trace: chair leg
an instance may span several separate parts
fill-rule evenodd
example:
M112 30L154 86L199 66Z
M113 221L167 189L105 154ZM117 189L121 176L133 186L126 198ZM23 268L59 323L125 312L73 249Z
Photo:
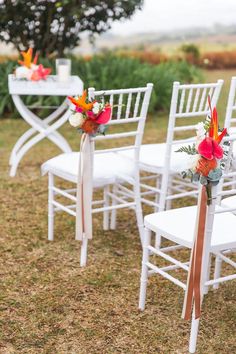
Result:
M52 173L49 173L48 176L48 239L49 241L53 241L54 237L54 207L53 205L54 195L53 189L54 185L54 177Z
M222 265L222 261L220 257L216 256L215 263L214 275L214 279L216 279L220 277L221 269ZM213 289L218 289L219 287L219 283L213 285Z
M115 230L116 228L116 221L117 211L118 210L114 209L111 211L111 215L110 228L111 230ZM117 186L118 185L114 184L112 190L112 192L115 196L118 190ZM118 202L114 199L112 199L112 206L115 206L117 203Z
M191 324L190 340L189 345L189 353L195 353L196 351L197 338L198 334L199 324L200 321L198 317L198 319L195 319L195 316L194 312L193 312Z
M143 247L144 228L144 222L143 217L142 206L140 196L140 191L139 182L137 183L136 181L136 184L134 186L134 192L135 198L134 196L135 202L135 209L137 224L139 232L140 240Z
M171 195L172 190L172 186L173 178L172 176L169 176L169 185L167 195ZM170 210L172 206L172 201L171 199L167 199L166 204L166 210Z
M80 262L80 266L82 267L86 266L87 260L87 251L88 241L87 237L84 236L81 244L81 251Z
M109 209L108 211L104 211L103 214L103 230L109 230ZM107 186L104 187L104 207L108 207L109 205L109 198L108 193L110 188L108 184Z
M158 204L160 199L160 195L159 192L156 192L155 199L155 203L157 204L154 208L154 212L158 212ZM159 189L160 189L161 183L161 175L157 177L156 178L156 188Z
M142 267L140 283L140 290L139 305L139 309L143 311L145 308L146 294L148 275L148 268L147 263L149 259L149 252L148 247L150 244L151 236L151 232L149 229L145 228L144 231L144 237L143 241L144 243L143 250Z

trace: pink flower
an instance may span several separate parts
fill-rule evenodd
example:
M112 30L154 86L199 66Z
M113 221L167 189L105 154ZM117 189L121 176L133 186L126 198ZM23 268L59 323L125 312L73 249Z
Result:
M101 113L99 113L98 117L97 115L96 123L100 124L104 124L108 123L108 122L111 118L111 106L109 105L107 105Z
M209 137L207 137L199 144L197 149L199 154L209 160L212 160L213 158L222 159L223 155L223 150L215 140Z

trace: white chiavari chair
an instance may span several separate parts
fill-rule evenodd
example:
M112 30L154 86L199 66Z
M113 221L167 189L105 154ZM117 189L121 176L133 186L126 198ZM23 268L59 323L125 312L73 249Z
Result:
M180 174L185 168L186 164L185 157L180 153L176 152L180 146L191 144L195 138L192 138L195 134L196 123L205 119L210 112L208 101L208 95L211 99L212 107L217 105L218 100L223 83L222 79L214 83L196 84L184 84L182 85L178 82L174 82L173 86L166 143L158 144L145 144L141 146L140 155L140 171L147 173L149 175L142 178L142 202L148 205L153 206L155 211L160 211L170 207L172 200L185 197L196 196L197 192L196 188L192 189L190 183L182 180ZM132 151L126 151L121 154L132 158ZM149 180L155 180L157 185L150 185ZM151 200L150 197L155 198Z
M90 139L91 143L95 145L93 161L93 189L104 189L104 196L102 200L93 201L92 213L100 212L104 212L104 229L108 229L109 225L109 214L113 209L128 208L135 210L140 237L142 241L143 227L143 220L140 196L139 177L139 153L153 84L147 84L147 87L136 88L101 91L96 91L93 87L88 90L89 98L92 99L100 97L106 102L110 102L112 106L112 117L109 123L109 129L105 136L99 135ZM55 178L66 180L74 185L78 183L78 171L80 152L71 152L62 154L51 159L42 165L42 172L48 174L49 187L48 196L48 240L54 240L54 217L56 212L63 211L75 217L76 217L76 188L64 189L55 185ZM81 265L85 265L87 257L87 244L88 240L86 238L82 240L81 255ZM117 154L118 151L122 151L124 149L133 149L135 157L132 163L128 159ZM104 141L109 141L109 148L104 149ZM61 201L58 197L64 197L67 201L67 203ZM101 149L96 149L99 143L103 144ZM112 193L111 187L116 192Z
M143 311L145 307L146 293L148 277L154 274L158 274L171 281L186 291L186 283L180 280L181 272L169 273L178 269L189 273L189 261L183 260L176 256L177 252L171 255L172 248L168 247L156 247L152 240L152 232L163 235L166 239L176 244L175 252L180 247L185 247L191 250L194 242L195 222L199 206L199 202L197 206L193 206L180 208L159 212L145 216L144 221L145 228L141 277L139 307ZM202 293L201 302L208 289L209 285L215 288L217 284L223 283L230 280L236 279L236 272L230 275L222 276L215 269L213 279L210 279L210 260L212 255L236 269L236 263L225 250L236 248L236 235L235 231L236 227L236 204L228 208L217 207L217 203L219 195L223 198L231 193L236 194L236 189L232 190L223 190L220 185L212 187L212 203L207 210L204 251L203 255L201 285ZM199 319L196 320L193 313L189 346L189 353L195 353L196 347L199 324ZM171 264L163 267L157 266L158 256ZM232 177L236 173L226 169L224 178ZM235 143L235 138L231 139L231 143Z

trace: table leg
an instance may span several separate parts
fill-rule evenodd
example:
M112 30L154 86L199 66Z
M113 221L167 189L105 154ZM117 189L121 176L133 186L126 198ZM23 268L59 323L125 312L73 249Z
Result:
M10 176L15 176L18 165L20 161L29 149L33 147L37 143L42 140L46 137L59 147L62 151L67 152L71 152L71 148L65 138L59 133L56 130L60 128L68 119L70 115L70 111L68 109L65 111L66 107L65 102L54 112L47 117L43 121L32 112L25 106L23 102L18 95L13 95L13 100L19 112L24 119L32 127L27 131L19 138L12 151L9 163L10 163L11 167L10 172ZM64 112L64 114L51 125L47 125L57 118ZM31 139L32 135L36 134L38 131L39 133Z

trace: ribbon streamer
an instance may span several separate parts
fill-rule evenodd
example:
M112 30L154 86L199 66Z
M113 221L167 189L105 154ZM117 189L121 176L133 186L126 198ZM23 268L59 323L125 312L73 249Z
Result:
M77 190L76 216L76 239L81 241L85 237L91 240L92 236L92 205L93 183L93 156L94 144L91 140L89 134L84 133L81 138L80 149L79 168Z
M196 319L200 318L201 308L201 281L202 265L204 245L205 229L206 224L207 206L207 191L205 186L202 186L198 206L198 212L196 221L195 232L195 238L194 245L192 249L189 273L188 272L187 288L185 294L182 316L185 320L189 320L191 317L192 307L194 308L195 318Z

